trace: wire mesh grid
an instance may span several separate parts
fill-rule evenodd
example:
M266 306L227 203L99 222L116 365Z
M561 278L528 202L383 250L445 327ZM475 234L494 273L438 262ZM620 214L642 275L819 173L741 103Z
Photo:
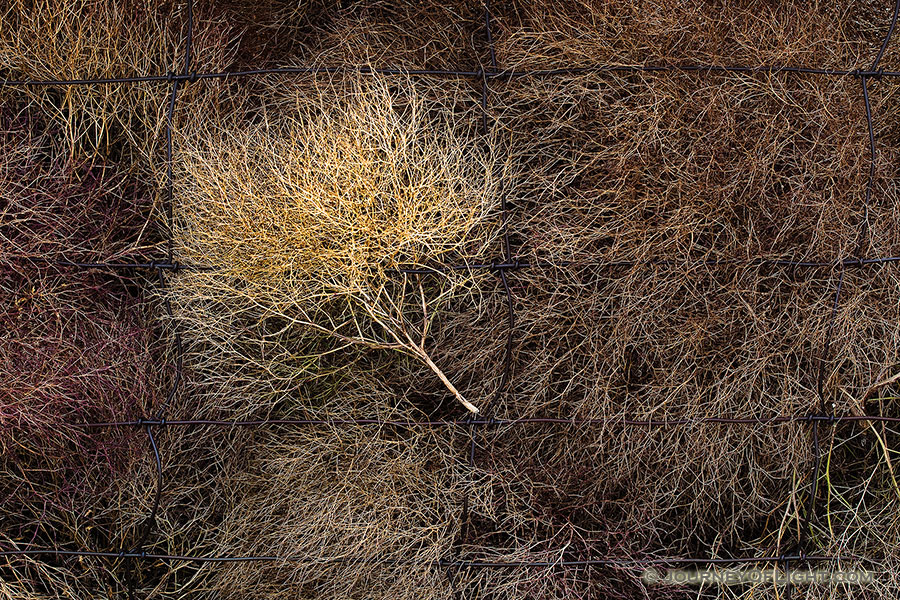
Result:
M334 74L353 73L420 78L450 78L471 80L481 85L481 131L488 135L492 126L490 111L491 82L527 78L547 78L588 74L690 72L712 75L780 74L854 78L860 83L870 154L861 221L855 253L837 260L799 261L771 258L683 261L667 260L595 260L563 261L519 260L509 236L510 209L505 195L501 195L501 251L492 263L451 264L391 269L397 273L425 276L451 271L487 270L496 273L505 296L507 332L496 399L506 391L511 375L516 325L515 304L509 278L521 269L586 267L607 268L643 266L665 267L690 266L769 266L796 269L838 269L838 276L831 303L827 333L819 358L816 377L817 411L807 414L744 418L721 416L675 419L583 418L568 419L544 417L501 419L486 416L439 420L331 419L195 420L166 420L167 411L183 382L184 344L177 325L171 337L174 350L174 374L168 393L155 414L132 420L73 424L88 430L125 427L142 429L146 434L156 476L152 507L134 542L127 548L107 551L63 549L59 547L0 549L0 556L47 556L115 559L124 564L128 598L134 598L136 586L135 572L146 561L209 563L274 562L417 564L397 559L312 558L304 556L201 556L153 553L143 549L152 535L165 484L164 466L155 431L168 427L243 427L370 426L457 428L467 431L468 466L475 467L476 436L482 427L553 425L558 427L604 425L651 428L712 424L727 426L809 424L813 440L812 489L808 497L798 543L793 551L771 556L646 558L629 560L601 557L580 560L532 561L498 561L468 560L457 554L432 562L432 567L443 570L458 598L461 590L454 574L465 568L510 569L537 567L631 567L699 565L781 564L787 573L793 565L807 563L835 563L860 557L807 554L809 521L815 514L822 456L818 428L844 422L900 423L900 417L865 415L836 415L828 407L824 393L825 365L830 357L836 319L847 270L900 263L900 256L865 257L868 213L873 191L878 154L868 85L873 81L896 83L900 72L886 71L880 64L893 36L900 13L900 0L896 0L887 30L872 65L862 69L833 69L779 65L650 64L638 65L602 65L534 70L500 70L491 29L492 17L490 2L485 0L481 24L490 61L477 70L401 69L366 66L296 67L214 72L192 71L193 0L188 0L184 39L186 49L182 69L158 75L92 79L0 80L0 86L19 87L78 86L164 82L170 85L166 114L165 255L155 262L76 262L29 255L20 259L82 270L145 270L156 275L164 309L171 321L176 322L168 290L167 274L193 270L217 270L217 265L180 264L174 257L174 229L173 118L181 86L202 80L229 79L267 75ZM466 497L461 508L463 526L455 550L465 542L469 523L469 503ZM786 577L786 592L790 595L791 581Z

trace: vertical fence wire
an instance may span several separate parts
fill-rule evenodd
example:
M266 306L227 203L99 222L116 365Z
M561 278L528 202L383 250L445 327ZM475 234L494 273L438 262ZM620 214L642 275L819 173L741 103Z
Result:
M143 549L155 527L161 504L164 481L164 473L161 455L153 428L157 426L164 427L166 413L179 390L182 378L184 353L183 342L180 331L177 326L164 271L169 268L177 273L178 266L174 259L175 232L174 207L173 130L174 113L180 85L183 78L190 82L196 81L196 75L191 72L194 18L193 11L193 0L187 0L187 19L183 25L184 57L182 78L176 78L173 70L167 77L172 84L166 116L166 186L164 211L166 218L166 263L160 264L151 261L150 266L155 268L164 310L173 332L174 372L170 388L165 399L160 405L154 417L150 419L143 417L138 420L143 423L152 452L156 472L155 491L148 517L144 521L140 534L131 547L130 554L147 555ZM129 600L134 600L141 564L135 560L130 560L126 563L125 580Z
M486 70L483 62L479 71L481 87L481 131L489 150L493 152L492 127L489 110L489 91L488 79L498 73L498 65L491 24L492 18L490 0L484 0L483 28L487 49L489 54L490 72ZM500 378L494 396L494 405L496 405L509 383L511 369L515 322L514 301L505 268L497 268L505 299L508 318L508 329ZM503 263L512 264L513 258L509 230L509 209L504 182L505 173L501 165L500 179L498 185L500 197L501 223L501 236ZM467 461L470 477L475 478L475 457L477 442L477 428L483 419L484 413L495 407L488 404L484 408L481 418L477 422L471 414L469 418L469 438ZM456 543L458 550L464 546L470 532L471 522L469 492L465 492L463 499L459 538ZM445 571L456 599L462 597L462 587L453 578L451 566L447 566Z
M830 409L825 398L825 367L831 356L831 349L841 296L845 281L847 263L857 261L861 264L865 257L868 242L870 209L876 172L877 153L872 110L868 87L869 78L881 79L880 63L890 43L900 15L900 0L895 0L892 17L888 29L868 73L859 75L863 100L870 157L863 201L863 213L853 254L848 259L840 261L838 280L834 294L827 330L819 363L816 385L818 400L818 418L811 421L812 430L813 454L811 477L811 487L801 523L798 540L797 555L801 561L807 549L808 539L815 517L821 465L821 449L819 435L819 421L827 419L828 424L834 425L834 404ZM790 560L785 560L785 596L790 600L792 589L792 582L790 576ZM829 434L834 435L833 426Z

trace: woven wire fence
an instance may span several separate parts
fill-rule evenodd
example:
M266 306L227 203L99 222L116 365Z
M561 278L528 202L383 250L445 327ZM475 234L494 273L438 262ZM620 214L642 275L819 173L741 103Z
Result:
M342 563L400 565L422 565L421 561L396 559L314 558L303 556L202 556L152 553L143 550L153 532L165 483L163 463L155 431L167 427L382 426L468 429L468 466L475 467L476 432L479 428L548 424L560 427L602 425L651 428L713 424L729 426L809 424L813 440L812 487L802 519L798 543L792 552L775 555L722 558L686 557L627 559L600 557L577 560L531 561L500 561L466 560L459 556L432 561L427 565L444 571L457 595L459 590L452 573L460 569L508 569L566 567L596 567L703 566L766 563L783 565L787 595L792 585L787 573L793 565L804 563L833 563L850 560L874 561L856 556L807 554L809 524L815 513L821 465L820 427L845 422L871 422L900 423L900 417L868 415L836 415L828 408L823 387L846 270L899 263L900 256L864 257L868 232L867 219L873 193L877 152L869 90L870 82L900 83L900 71L885 71L880 64L898 23L900 0L895 2L887 31L870 67L845 70L781 65L719 65L707 64L637 65L602 65L519 71L499 69L491 28L492 16L489 0L485 0L482 24L490 62L477 70L404 69L365 66L295 67L213 72L192 71L193 0L188 0L184 37L186 52L181 70L163 74L115 78L56 80L0 80L0 87L80 86L164 82L171 85L166 112L166 187L165 191L166 253L160 259L142 263L108 262L76 262L29 255L25 260L84 270L145 270L156 275L166 314L175 322L174 312L167 291L167 274L185 270L215 271L216 265L181 264L174 258L174 235L173 116L181 85L204 80L279 75L355 73L420 78L457 78L481 83L481 129L486 135L491 130L489 98L491 81L607 73L690 72L705 74L781 74L853 78L861 85L861 103L866 119L870 157L857 245L853 255L830 261L797 261L769 258L684 261L664 260L627 260L533 261L519 260L510 240L509 219L511 211L504 194L501 198L501 253L494 261L468 264L438 264L426 267L394 268L392 272L423 276L455 271L487 270L497 274L505 296L508 326L500 384L494 394L501 395L509 384L516 325L514 299L509 282L510 275L519 269L585 267L608 268L646 266L769 266L808 270L838 268L838 276L833 295L825 340L819 356L816 378L817 410L807 414L744 418L722 416L650 420L619 418L476 418L436 420L334 419L194 420L166 420L167 411L183 381L184 343L176 325L173 335L174 375L169 391L155 413L135 420L73 424L84 429L139 428L146 433L156 476L154 496L150 511L135 540L127 548L105 551L51 547L0 550L0 557L33 556L81 557L124 561L129 598L135 597L135 571L146 561L207 563L284 562L323 564ZM463 529L455 547L465 542L468 504L465 498L462 509Z

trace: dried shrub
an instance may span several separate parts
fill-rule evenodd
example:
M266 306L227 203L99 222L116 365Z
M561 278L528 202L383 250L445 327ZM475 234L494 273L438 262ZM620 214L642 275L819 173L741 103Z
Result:
M9 104L0 108L0 207L0 263L11 267L22 264L22 259L32 257L44 261L100 262L133 261L153 253L156 237L150 214L151 196L137 180L125 174L119 166L110 162L80 160L68 154L60 141L62 131L48 123L39 111Z
M490 123L510 145L472 135L479 123L480 83L348 80L326 91L320 80L221 82L186 84L188 102L176 106L178 260L218 267L211 272L181 272L173 282L178 324L189 332L191 393L177 396L173 412L181 416L277 416L303 418L459 416L460 407L436 370L488 417L688 419L798 414L818 410L821 359L823 398L839 414L897 414L897 279L893 266L839 269L746 264L757 257L828 262L859 253L868 257L898 255L896 166L898 133L892 86L869 79L879 152L872 201L864 207L869 151L859 80L853 78L668 72L490 79ZM815 515L806 514L814 465L810 424L769 426L691 425L648 430L613 423L579 428L544 425L475 429L475 469L465 467L470 443L443 430L357 428L288 430L168 429L162 443L168 482L150 549L196 555L277 555L298 560L207 566L180 564L147 566L140 592L168 597L422 597L540 598L782 596L775 586L706 590L642 586L639 569L553 567L437 570L428 562L455 554L492 561L546 561L606 557L778 555L805 538L808 552L878 557L881 580L874 588L836 590L849 597L889 596L897 590L897 434L890 425L818 425L822 458ZM843 5L743 1L649 4L630 2L503 2L492 8L499 68L517 70L617 64L718 64L868 67L886 31L891 8L862 1ZM241 0L220 5L247 33L209 39L202 60L231 67L279 65L475 69L489 60L479 4L272 2L252 13ZM511 379L504 389L507 297L502 282L485 272L400 277L392 266L494 261L501 253L499 194L513 207L509 225L516 259L575 263L507 272L515 314ZM144 462L120 486L105 539L80 542L125 547L151 508L154 465ZM218 13L199 4L198 22L216 32ZM32 578L54 577L45 562L31 561ZM474 193L457 195L446 183L448 173ZM88 588L105 591L97 569L84 580ZM27 578L10 584L23 596L33 586ZM839 280L843 290L834 320L830 314ZM890 47L881 66L895 66L897 51ZM814 586L808 597L827 597L833 590Z
M17 435L63 442L75 435L74 423L92 420L114 420L148 407L158 381L152 376L153 366L145 355L153 337L148 318L148 310L132 281L56 268L54 261L128 260L153 247L146 243L150 202L146 193L111 164L80 164L67 155L54 129L27 110L4 107L0 144L3 211L0 215L0 278L4 300L2 305L3 331L3 437L5 449Z
M238 555L272 554L293 557L298 560L228 566L213 575L223 598L241 598L250 584L262 598L279 598L289 589L302 596L325 598L440 598L448 594L445 576L430 563L446 556L457 531L458 490L463 483L461 461L433 431L341 427L340 431L316 428L295 432L275 432L260 443L246 471L227 484L236 492L221 528L219 553Z
M510 131L523 175L515 184L511 229L520 260L595 265L510 272L516 324L510 390L481 408L485 416L522 417L672 419L805 413L817 410L819 360L824 358L823 395L839 414L857 414L865 390L898 365L891 318L899 289L891 268L847 273L829 355L824 355L839 268L799 269L737 264L760 257L827 262L853 255L861 244L864 256L894 256L898 248L894 220L896 187L888 177L896 160L889 87L872 94L880 154L872 203L864 205L869 156L861 91L857 80L807 79L783 76L745 77L668 73L523 79L493 83L489 105L501 106L498 126ZM630 536L663 555L753 555L792 547L811 487L812 443L808 425L757 427L708 425L646 430L615 424L582 428L512 427L482 434L475 462L493 484L484 490L475 525L487 547L509 553L550 546L558 532L573 528L601 556L607 536L627 524ZM499 53L505 68L519 69L623 63L812 64L851 68L870 59L860 49L830 60L819 51L793 53L752 32L768 17L732 23L741 33L710 32L728 42L723 53L683 44L670 53L659 40L620 34L662 11L613 10L602 20L599 5L558 12L550 5L501 9ZM442 360L462 372L479 372L485 362L467 361L469 348L503 350L496 325L465 344L443 348ZM552 577L531 576L551 587L528 591L514 574L505 580L512 597L552 597ZM852 48L877 49L884 31L864 24L868 37ZM524 49L513 47L532 34L519 24L532 12L536 43ZM814 12L795 26L820 31L823 17ZM684 17L682 29L666 29L674 41L694 22ZM605 23L620 33L607 39L595 32ZM494 378L504 366L494 361ZM883 278L867 289L871 277Z
M127 0L123 3L104 0L12 0L0 13L0 74L14 80L83 80L166 75L184 69L186 43L186 4L172 0ZM33 102L60 127L72 154L101 155L140 163L146 174L146 164L139 161L157 157L171 86L164 80L160 82L37 86L3 91L17 98ZM215 70L226 61L227 39L231 34L223 24L198 7L192 39L192 71ZM188 101L196 95L182 91L181 98Z
M433 0L417 1L402 0L398 2L346 2L339 6L330 5L316 20L305 44L306 52L299 58L326 66L343 65L371 65L385 68L467 70L477 69L478 58L473 48L473 40L482 37L482 7L472 2L437 2Z
M85 429L78 424L135 419L158 402L164 373L155 359L159 352L157 334L151 328L152 313L139 297L133 297L122 285L97 275L50 274L33 271L23 274L8 271L0 275L0 321L4 332L0 339L0 438L3 476L0 491L4 500L4 547L110 548L122 524L121 506L133 501L119 490L128 480L135 461L145 460L146 442L139 429ZM92 560L80 568L74 558L61 561L10 558L10 577L18 577L50 595L71 587L84 593L107 579L106 565Z
M127 480L134 461L143 459L145 441L138 431L127 429L86 429L80 424L135 419L157 404L167 374L160 366L159 332L153 328L153 310L145 301L137 280L55 266L55 261L133 260L153 248L148 242L149 196L112 164L96 161L89 165L68 155L57 130L33 110L6 105L2 108L0 187L0 388L0 494L4 497L3 547L110 547L121 520L119 485ZM11 557L1 576L11 586L20 586L10 597L52 597L56 594L84 595L89 590L104 589L109 574L103 563L90 562L81 569L76 561Z
M242 35L232 41L235 51L229 67L234 69L297 66L357 67L370 64L377 67L403 69L472 69L477 61L471 40L482 35L482 10L478 3L466 2L403 1L395 2L333 2L326 0L265 0L261 2L242 0L215 1L215 10Z
M392 272L399 267L420 268L444 261L477 259L485 253L494 236L500 159L489 157L474 135L453 122L446 106L430 105L415 92L393 93L383 81L352 79L339 101L332 93L297 94L284 100L281 119L216 125L182 141L179 157L177 251L182 262L214 266L214 271L185 273L179 277L175 294L196 338L212 339L237 330L232 323L238 318L251 327L265 326L261 337L276 341L318 334L344 345L396 351L422 361L468 409L474 411L430 357L426 344L429 324L438 306L467 285L468 274L447 274L435 284ZM215 356L235 351L228 347L215 350Z
M870 64L890 23L890 3L851 2L838 5L826 3L813 5L796 1L773 3L755 0L740 0L733 2L694 0L667 5L626 0L581 0L566 4L549 1L500 3L493 10L497 21L497 54L504 67L518 70L553 68L563 65L580 67L616 64L649 64L786 65L844 69Z

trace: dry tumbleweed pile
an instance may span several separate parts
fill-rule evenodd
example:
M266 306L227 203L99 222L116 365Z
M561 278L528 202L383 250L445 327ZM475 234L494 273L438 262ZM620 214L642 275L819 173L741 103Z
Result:
M694 0L664 5L625 0L467 2L228 0L11 0L0 13L0 210L0 440L3 474L0 478L0 598L124 597L157 598L592 598L783 597L786 586L706 587L649 585L640 575L649 562L674 558L842 557L832 562L790 561L788 568L866 568L875 574L870 585L804 585L806 597L888 597L900 588L898 433L900 386L900 299L897 168L900 41L889 39L900 4L871 0L837 3Z

